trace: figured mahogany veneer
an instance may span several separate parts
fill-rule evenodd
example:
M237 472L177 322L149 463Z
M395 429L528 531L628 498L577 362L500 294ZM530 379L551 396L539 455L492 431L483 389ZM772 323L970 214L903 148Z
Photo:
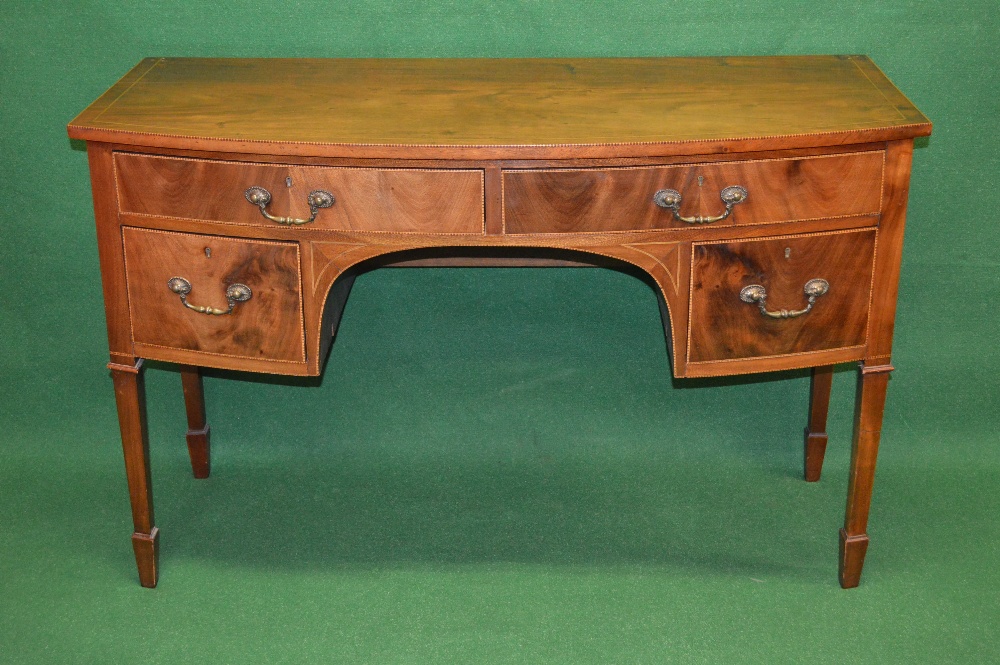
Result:
M692 324L689 328L688 369L691 375L694 363L807 353L834 349L853 350L856 359L864 358L876 231L868 230L787 236L731 242L694 243L690 303ZM757 305L742 301L738 295L744 287L754 284L764 286L768 294L766 306L769 311L800 310L808 304L802 287L813 278L825 279L830 285L829 291L816 299L813 310L801 316L785 319L764 317Z
M844 587L857 586L868 545L867 525L890 361L913 140L931 133L928 121L864 55L794 57L501 60L272 60L151 58L143 61L69 124L70 137L87 141L115 392L134 521L133 545L142 585L157 585L159 532L154 523L142 375L144 358L179 363L188 420L187 441L195 477L210 475L210 445L200 367L319 376L358 271L380 266L621 266L647 275L660 301L673 374L677 379L814 368L804 460L806 480L819 480L827 440L825 425L834 363L861 361L847 507L840 539L840 581ZM722 188L739 185L748 195L723 220ZM804 285L815 278L830 285L807 312ZM655 204L654 194L675 189L682 200L676 211ZM268 190L267 216L245 196L251 186ZM333 204L311 211L308 198L315 189L330 192ZM740 296L751 285L766 295L766 310Z
M689 228L689 224L675 219L671 212L655 205L652 198L658 190L673 189L683 196L680 214L686 217L720 215L725 209L719 194L727 186L740 185L752 193L747 200L734 206L731 216L716 225L755 224L848 216L878 214L880 207L884 151L796 158L644 168L567 169L507 171L503 172L504 197L504 230L512 234L596 232Z
M266 188L272 198L267 210L273 215L303 219L310 217L307 195L314 190L328 191L336 197L334 205L319 212L315 220L306 229L444 234L483 234L483 174L477 170L334 168L273 164L251 164L225 161L151 156L119 153L115 157L119 206L124 213L216 221L268 227L277 224L265 218L257 207L246 200L244 191L253 186Z
M191 354L177 354L176 349L201 354L200 364L226 368L240 368L240 359L265 360L304 364L305 360L298 246L293 243L249 240L129 228L123 228L126 275L130 304L134 345L143 355L169 361L191 362ZM193 287L187 299L194 305L226 309L226 288L233 284L244 284L252 290L249 301L237 303L230 315L206 315L188 309L167 285L174 276L186 279Z

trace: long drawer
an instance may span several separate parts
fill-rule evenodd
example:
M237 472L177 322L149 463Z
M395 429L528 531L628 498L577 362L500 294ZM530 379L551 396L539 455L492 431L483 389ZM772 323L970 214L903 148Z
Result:
M420 169L354 168L230 162L226 161L116 153L115 164L120 212L260 226L286 225L329 230L373 232L441 234L482 234L484 229L484 183L482 170L464 169ZM249 201L248 192L255 187L256 202ZM310 200L314 192L323 192L329 196Z
M884 152L873 151L794 158L706 163L674 166L535 170L512 170L503 172L503 207L505 232L512 234L554 233L595 233L683 228L702 225L723 226L770 223L880 213Z

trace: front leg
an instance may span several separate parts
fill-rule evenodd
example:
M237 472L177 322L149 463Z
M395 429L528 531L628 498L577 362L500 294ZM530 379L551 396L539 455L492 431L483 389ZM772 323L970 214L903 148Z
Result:
M202 376L199 368L192 366L182 366L180 369L188 426L186 437L188 449L194 477L200 479L208 478L210 474L210 428L206 421L206 416Z
M844 527L840 531L839 579L842 588L852 588L858 586L869 541L866 531L871 499L887 387L892 365L866 366L862 364L859 370L847 502Z
M154 521L143 375L143 362L140 358L134 365L108 364L114 385L134 527L132 542L141 585L150 588L155 587L157 583L158 541L159 533Z

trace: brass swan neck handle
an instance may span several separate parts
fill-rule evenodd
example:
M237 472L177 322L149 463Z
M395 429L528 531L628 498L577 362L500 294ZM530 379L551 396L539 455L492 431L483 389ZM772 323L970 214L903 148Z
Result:
M252 186L245 191L244 195L248 202L259 207L261 214L270 221L285 225L302 225L310 223L316 219L319 209L332 207L336 201L334 195L324 190L313 190L307 195L307 200L311 213L310 218L304 219L272 215L266 208L272 198L271 194L267 189L257 186Z
M199 306L193 305L186 300L193 288L190 282L182 277L173 277L167 281L167 286L173 293L178 294L183 305L192 310L199 313L218 316L231 314L237 303L245 302L251 299L252 293L250 287L239 283L235 283L228 286L225 293L229 307L225 310L207 306Z
M808 280L804 286L804 293L807 297L807 306L799 310L788 310L784 309L773 311L769 311L766 306L767 293L765 287L755 284L744 287L740 292L739 296L742 301L751 304L756 303L762 315L777 319L785 319L799 317L811 311L817 298L829 292L830 284L824 279L816 278Z
M682 195L677 190L669 189L663 189L656 192L653 197L654 204L662 208L671 210L675 219L688 224L704 224L716 222L726 219L732 212L735 206L745 201L748 197L748 190L738 185L731 185L721 190L720 197L725 206L725 210L721 215L707 217L699 216L688 217L680 215L680 208L682 201Z

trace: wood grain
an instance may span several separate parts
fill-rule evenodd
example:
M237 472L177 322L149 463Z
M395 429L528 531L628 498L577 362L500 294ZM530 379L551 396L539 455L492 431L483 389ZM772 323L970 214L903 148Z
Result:
M930 122L903 97L886 95L892 84L863 56L788 56L778 57L568 59L350 59L332 60L160 58L141 62L135 71L69 124L71 138L139 145L271 153L378 157L463 156L486 159L525 157L585 157L733 152L764 145L787 148L890 140L930 134Z
M151 588L157 585L158 536L154 516L145 395L142 360L135 360L133 366L114 363L108 365L113 380L133 521L132 542L141 585Z
M866 359L873 365L889 365L891 358L899 278L901 267L913 147L911 141L889 143L887 151L887 172L885 192L879 228L880 248L875 266L872 314L869 323L869 351Z
M557 250L563 258L570 252L592 255L600 262L622 263L637 267L648 274L669 304L672 316L681 317L672 329L676 343L677 331L686 330L687 310L687 290L679 287L687 283L689 262L686 258L689 254L689 247L677 242L648 242L626 243L606 237L583 236L570 239L547 238L545 242L537 241L521 246L501 245L490 248L500 252L509 251L512 257L519 260L525 250ZM411 256L413 250L443 247L440 239L384 237L383 244L351 242L310 242L306 252L310 259L308 285L313 291L306 299L307 336L311 358L321 356L325 327L320 322L322 312L333 295L334 285L356 266L371 266L393 261L396 256ZM488 247L477 245L444 247L460 256L468 252ZM683 376L683 364L675 364L674 371L677 376ZM683 363L684 358L674 351L675 363ZM476 241L486 242L488 235ZM317 373L318 366L311 365Z
M864 345L823 350L802 352L801 353L741 358L724 361L688 362L684 373L679 376L686 378L721 377L753 374L814 367L815 366L830 365L862 360L865 356L866 349Z
M503 223L503 196L502 167L501 163L488 163L484 172L484 231L490 235L500 235L504 234Z
M287 215L290 206L291 194L286 184L288 166L131 154L118 152L115 156L119 209L126 213L219 221L256 225L271 224L261 216L258 207L249 203L244 194L247 188L257 185L266 189L273 195L269 209L280 211L274 214Z
M849 232L780 237L771 239L694 245L691 291L691 314L689 363L792 354L865 345L875 243L874 229ZM829 292L818 299L813 310L799 318L773 319L762 315L756 305L740 301L741 288L753 284L763 285L767 291L768 310L800 310L807 302L802 290L807 281L814 278L826 279L830 285Z
M303 228L402 233L445 234L484 234L484 195L483 172L478 170L373 169L329 168L302 166L289 167L294 195L291 205L291 216L308 219L307 193L313 190L324 190L334 194L336 201L332 208L320 210L315 222Z
M840 542L840 581L845 588L857 585L868 546L867 525L891 350L913 141L931 132L930 123L865 56L791 56L787 57L510 60L255 60L158 58L145 60L69 125L70 136L88 143L114 383L134 521L133 545L142 585L156 585L159 532L154 524L140 357L181 363L194 474L209 474L209 438L200 366L277 374L319 375L357 273L384 265L606 265L641 274L658 294L675 377L717 376L814 367L804 470L809 481L820 477L832 364L861 359L847 507ZM685 225L651 203L656 189L675 188L683 195L682 215L707 217L721 213L720 189L737 183L750 191L728 219L709 225ZM804 283L811 278L827 278L832 288L802 317L775 320L739 299L740 288L755 282L767 288L769 310L802 308ZM313 189L331 190L337 201L306 226L287 226L267 220L243 196L255 184L272 192L271 215L308 218L307 195ZM237 281L251 286L253 298L223 317L188 310L165 284L174 275L191 280L193 304L226 308L225 287Z
M840 533L840 563L839 578L842 588L850 588L858 586L869 541L866 531L869 515L888 381L893 367L886 365L862 365L859 369L858 376L847 502L844 525Z
M304 350L298 251L295 244L244 240L126 228L123 232L126 256L126 269L134 340L138 344L163 348L164 352L146 357L186 362L168 353L171 348L210 354L260 360L305 361ZM237 304L232 314L220 316L201 314L184 307L178 296L167 288L167 282L175 275L187 279L193 287L188 299L194 305L226 309L225 289L232 283L248 285L254 294L249 301Z
M308 194L314 190L327 190L336 197L333 207L319 210L315 220L303 229L319 229L440 234L483 234L484 195L482 170L335 168L294 165L249 163L117 153L115 157L119 208L125 213L217 221L266 227L280 226L262 215L259 208L246 200L244 191L253 186L263 187L273 196L266 210L273 215L306 219L310 217Z
M675 189L683 196L681 216L716 216L726 211L719 194L725 186L740 185L749 191L747 200L735 206L730 216L712 226L769 223L879 213L884 152L850 154L792 159L758 160L652 168L567 169L531 171L504 171L503 179L505 231L516 234L621 231L691 227L653 203L653 195L660 189Z
M530 158L522 159L520 154L504 158L490 159L448 156L446 151L431 156L405 157L375 157L364 155L343 156L339 155L305 154L285 155L266 152L268 144L261 142L255 152L234 152L230 150L207 150L188 146L181 148L157 147L153 148L127 143L110 143L114 152L120 152L246 163L285 165L289 164L352 168L484 169L497 168L514 169L632 167L675 165L699 163L777 159L875 151L881 152L886 149L886 141L866 141L857 143L786 148L765 145L758 149L740 151L736 154L714 153L629 156Z
M107 144L91 143L87 146L101 275L110 356L112 362L129 366L134 360L124 269L124 258L121 234L118 225L117 204L115 198L115 189L113 151Z
M401 250L425 247L436 247L459 256L465 247L512 248L563 246L567 248L641 242L709 241L761 237L832 230L872 227L880 221L878 215L820 219L777 224L718 227L711 225L689 225L685 228L661 229L642 231L570 234L495 235L467 234L444 235L440 234L381 233L319 229L304 229L275 224L267 227L260 227L234 224L222 226L217 222L121 213L121 226L154 229L252 239L267 239L289 242L306 242L311 241L400 246Z

